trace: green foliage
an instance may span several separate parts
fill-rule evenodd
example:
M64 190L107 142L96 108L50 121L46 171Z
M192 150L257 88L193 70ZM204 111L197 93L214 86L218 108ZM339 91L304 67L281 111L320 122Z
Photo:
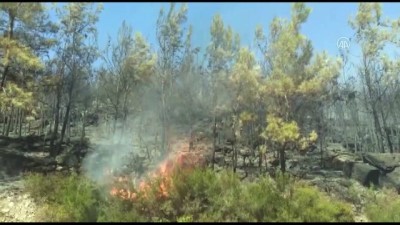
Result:
M104 203L100 209L99 216L97 222L140 222L144 220L138 213L131 202L126 201L122 201L118 199L113 198L108 201Z
M35 199L45 201L45 205L42 209L42 221L68 221L127 222L155 222L166 221L189 222L199 221L204 222L247 222L251 221L258 222L266 221L273 222L285 222L289 221L306 222L334 222L353 221L350 207L346 204L330 198L325 194L320 192L315 188L296 181L286 175L279 175L275 181L268 177L261 178L259 181L250 183L241 182L237 175L230 171L224 171L219 174L207 169L203 170L198 169L193 171L178 171L173 177L168 190L168 197L162 199L158 194L159 180L153 180L150 184L149 192L139 194L136 201L128 201L113 197L100 197L99 193L100 189L86 179L75 175L68 176L60 175L50 175L46 176L34 174L27 176L27 189Z
M365 210L367 216L371 222L400 222L400 213L399 215L400 207L400 199L397 192L391 189L385 189L380 193L376 194L373 190L370 190L366 205Z
M26 68L33 69L43 69L43 65L39 58L37 57L32 53L30 48L25 46L18 42L9 38L0 37L0 48L6 50L6 57L2 57L1 65L9 65L11 61L18 64L18 65L22 65Z
M311 222L315 221L326 222L348 222L353 220L352 215L352 211L350 206L340 202L334 201L328 198L325 194L319 193L317 189L313 187L300 187L294 190L292 199L291 199L294 203L288 211L288 213L292 214L290 219L287 221L296 221Z
M45 205L41 210L40 214L43 220L55 221L86 222L94 222L97 220L98 206L100 200L99 191L94 184L86 179L75 174L69 175L56 174L50 175L29 174L26 178L26 186L27 190L36 201L44 203Z
M256 28L256 37L259 47L263 52L268 75L259 88L262 96L265 96L267 108L267 126L261 134L262 137L278 151L282 153L287 150L306 150L310 144L316 141L318 137L316 132L313 131L307 135L303 135L301 123L308 114L299 110L311 110L307 103L313 104L316 101L322 101L323 97L327 95L330 84L336 80L340 73L340 60L331 60L326 53L318 54L313 58L313 48L310 40L300 33L301 26L307 19L311 11L304 3L296 3L292 5L291 19L287 20L275 18L270 25L269 41L264 35L261 27ZM298 102L302 102L304 106L298 106ZM281 162L281 169L284 170L284 164ZM279 157L284 157L284 154L279 154ZM268 45L261 43L268 41Z

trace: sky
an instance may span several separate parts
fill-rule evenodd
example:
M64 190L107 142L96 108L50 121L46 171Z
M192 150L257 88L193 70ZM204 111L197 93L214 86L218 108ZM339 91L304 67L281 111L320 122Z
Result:
M291 3L214 3L208 2L206 3L188 3L188 19L187 23L193 26L192 44L196 47L200 47L203 51L210 41L210 27L213 16L217 13L221 15L225 25L230 25L234 31L240 34L242 45L253 47L254 34L257 24L262 26L267 34L269 25L274 17L290 18ZM354 37L354 33L348 23L350 17L354 17L357 11L358 3L306 3L312 10L307 22L302 26L302 33L310 39L316 52L326 51L332 56L339 56L339 50L337 46L338 40L343 37L348 38ZM131 2L114 3L103 3L104 8L101 14L97 25L98 31L98 44L102 49L107 43L109 35L115 41L120 26L124 20L133 27L134 32L141 32L146 38L154 49L156 49L156 31L155 26L159 11L163 6L167 11L170 4L165 2L161 3L150 2L142 3ZM394 18L400 17L400 3L383 3L383 14L385 17ZM359 56L357 45L350 38L350 53L355 61ZM176 8L181 7L178 3Z

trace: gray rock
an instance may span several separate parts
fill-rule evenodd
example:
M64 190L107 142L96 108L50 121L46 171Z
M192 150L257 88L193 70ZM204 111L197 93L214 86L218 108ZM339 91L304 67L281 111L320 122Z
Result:
M358 181L365 186L369 186L371 184L375 185L379 185L380 173L380 171L376 168L372 166L365 163L355 163L353 167L353 169L351 177L352 178Z
M391 172L396 168L400 166L400 154L396 154L378 153L369 153L363 155L363 161L377 168L383 172L385 173L389 173Z
M214 162L218 164L223 164L224 160L224 156L222 154L218 153L218 155L216 152L215 157L215 161Z
M398 191L400 191L400 168L396 168L393 172L386 174L381 175L379 183L380 182L381 187L393 188L397 190Z
M247 157L249 157L251 154L252 153L250 148L246 147L242 147L239 151L240 152L238 152L240 156Z
M79 164L79 160L75 155L71 155L71 156L67 158L66 163L65 161L66 166L70 167L74 167L78 165Z
M245 165L244 160L241 156L240 158L238 158L237 162L237 166L240 167L244 167Z

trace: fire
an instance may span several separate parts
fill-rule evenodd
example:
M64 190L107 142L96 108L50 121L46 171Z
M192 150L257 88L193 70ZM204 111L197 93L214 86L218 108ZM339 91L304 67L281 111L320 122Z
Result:
M205 161L203 156L201 153L205 149L200 146L196 148L193 148L192 140L187 139L176 140L171 142L169 157L161 163L156 170L148 175L149 178L159 179L160 181L158 193L160 198L168 197L168 188L170 187L174 170L178 168L183 169L192 169L198 166L204 166ZM137 186L137 190L133 191L129 190L129 180L128 176L123 176L113 177L112 175L113 171L110 170L105 171L107 175L113 178L111 183L118 184L122 184L123 188L112 187L110 191L110 195L118 197L127 200L136 200L139 192L143 194L145 198L151 186L149 183L144 180L140 181Z

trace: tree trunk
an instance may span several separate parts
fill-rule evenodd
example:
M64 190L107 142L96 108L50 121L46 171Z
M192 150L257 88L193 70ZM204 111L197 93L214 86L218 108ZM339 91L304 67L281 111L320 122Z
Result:
M14 122L12 130L12 131L16 136L18 133L19 122L20 112L20 108L17 108L16 115L14 118Z
M22 135L22 126L23 116L24 114L22 110L20 111L19 124L19 137L23 136Z
M370 104L372 111L373 118L374 120L375 132L377 139L378 148L380 152L384 153L383 138L383 136L379 119L378 115L378 111L376 103L377 101L376 96L373 89L372 84L370 73L367 66L366 59L364 59L364 72L367 89L370 100Z
M86 115L83 111L82 116L82 123L81 138L81 143L83 143L85 136L85 115Z
M386 119L384 116L383 110L379 111L381 112L382 121L384 129L386 136L387 141L390 153L393 153L393 146L391 138L391 132L392 130L387 126Z
M54 126L50 143L51 155L54 156L55 156L57 152L55 148L54 150L54 143L56 140L58 135L59 121L60 112L61 104L61 85L58 86L56 101L56 105L54 119Z
M6 127L8 123L7 111L4 111L3 118L3 124L2 135L5 135L6 129Z
M319 102L318 107L319 107L320 115L318 121L318 125L320 146L320 158L321 168L324 168L323 152L325 151L323 151L325 144L325 136L326 136L325 132L326 126L325 128L324 113L324 109L322 103L323 102Z
M284 173L286 172L286 166L285 151L286 145L283 146L283 147L279 149L279 153L280 165L281 172Z
M71 117L69 117L67 122L66 137L66 142L68 143L70 142L71 134L71 125L73 122L71 121Z
M119 112L118 109L115 109L114 119L113 124L113 129L112 133L114 137L116 134L117 125L118 115Z
M13 118L14 107L12 105L11 109L8 119L7 123L8 122L5 134L5 136L7 136L8 138L10 130L11 126L11 125Z
M212 160L211 164L212 166L212 170L214 170L215 160L216 147L217 131L216 117L214 113L213 118L213 147Z
M72 103L72 98L71 100L72 94L71 92L70 94L69 99L65 113L63 120L64 119L61 132L60 139L59 146L60 148L63 142L66 130L67 125L69 118L70 111Z
M40 135L44 133L44 115L43 110L41 110L40 115L41 116L40 119L41 123L40 124L38 135Z
M10 55L10 51L8 47L6 50L6 61L3 72L0 87L0 89L3 89L5 85L6 77L8 74L10 66L10 64L9 62L11 58ZM12 13L10 9L8 12L9 20L8 35L8 39L10 42L13 38L13 33L14 27L15 17Z
M166 94L164 88L164 82L166 81L163 81L162 86L161 98L162 104L161 103L162 109L161 108L162 118L162 134L161 132L162 138L161 136L162 140L161 146L162 154L165 154L166 152L166 131L167 123L166 112L165 95Z

